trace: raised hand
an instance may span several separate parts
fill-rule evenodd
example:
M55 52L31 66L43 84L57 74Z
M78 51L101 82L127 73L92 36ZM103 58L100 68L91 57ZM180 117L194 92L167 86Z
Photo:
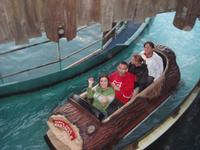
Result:
M91 78L88 78L88 87L92 88L91 87L93 86L94 82L94 78L93 77L89 77Z

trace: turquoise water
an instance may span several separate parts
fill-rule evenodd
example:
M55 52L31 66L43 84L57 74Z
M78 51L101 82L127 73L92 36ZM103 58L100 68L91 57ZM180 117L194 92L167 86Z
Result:
M172 25L174 14L170 13L171 14L163 14L157 15L150 25L139 39L128 48L123 50L121 53L107 62L73 79L60 83L56 85L36 92L17 95L10 97L0 99L0 149L5 150L47 150L49 149L44 140L43 137L47 130L46 122L53 109L58 105L61 105L64 101L63 99L73 93L78 93L85 90L87 84L86 80L90 75L96 77L102 73L105 73L109 71L113 71L119 61L124 60L129 61L132 54L141 50L145 41L151 40L157 44L165 45L175 50L177 57L177 61L181 71L181 81L177 91L175 91L165 109L160 110L163 114L158 115L145 123L142 127L143 129L153 123L155 123L162 117L169 113L175 106L179 104L182 100L191 90L200 77L200 50L200 22L197 21L192 31L188 32L177 29ZM133 134L123 140L116 147L116 149L121 149L125 144L130 142L137 135Z
M40 44L17 51L10 53L5 54L0 56L0 75L4 76L35 67L59 60L58 43L54 42L49 42ZM100 24L94 24L81 29L78 31L75 39L68 41L64 38L59 41L60 52L61 58L68 56L74 52L87 46L102 38L101 29ZM50 65L40 68L29 71L13 76L7 77L3 79L3 83L9 83L19 81L23 81L39 77L60 71L60 63L55 63ZM61 62L62 69L66 67L71 63L73 63L81 58L90 54L92 50L95 50L101 47L101 40L93 45L87 48L83 51L69 57ZM31 39L30 39L28 44L21 45L17 45L13 42L6 43L4 44L0 44L0 53L7 52L14 49L32 45L46 41L48 41L44 33L43 36Z

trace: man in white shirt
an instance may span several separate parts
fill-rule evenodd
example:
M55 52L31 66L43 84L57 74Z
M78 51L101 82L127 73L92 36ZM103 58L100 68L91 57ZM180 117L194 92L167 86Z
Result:
M154 53L155 46L154 48L154 43L150 41L148 41L144 43L144 51L143 51L140 53L142 57L145 61L146 62L149 74L149 76L153 77L154 82L162 73L163 71L163 61L161 57L155 52Z

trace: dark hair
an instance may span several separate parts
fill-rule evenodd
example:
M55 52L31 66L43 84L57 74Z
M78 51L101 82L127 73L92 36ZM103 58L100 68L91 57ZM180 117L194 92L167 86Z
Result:
M107 78L108 82L108 86L110 86L109 78L108 75L104 74L102 75L100 75L98 81L99 85L100 83L100 79L104 77Z
M127 66L128 69L128 63L124 61L122 61L118 64L122 64Z
M149 44L151 48L155 48L154 43L150 41L148 41L144 43L144 47L148 44Z

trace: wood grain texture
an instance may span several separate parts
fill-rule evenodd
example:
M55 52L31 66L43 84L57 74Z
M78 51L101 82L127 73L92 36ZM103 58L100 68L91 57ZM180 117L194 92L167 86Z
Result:
M188 1L190 0L178 0L178 4L176 9L176 13L173 24L180 29L188 31L190 31L193 27L195 23L197 16L198 18L198 14L200 11L200 1L198 0Z
M107 118L102 121L100 121L80 105L74 101L70 100L60 107L59 107L54 111L54 115L60 114L66 117L72 124L76 125L79 129L80 133L79 133L83 140L83 145L82 149L86 150L103 149L109 149L128 133L128 132L134 128L142 121L163 102L167 99L176 87L180 79L180 72L176 62L176 57L173 51L172 51L166 47L162 46L156 46L157 53L162 56L166 65L164 72L160 78L159 78L135 97L131 98L131 100L116 111ZM87 129L89 125L94 125L96 129L95 133L89 134L87 133ZM54 143L53 139L51 142Z
M158 13L173 11L177 11L174 22L174 25L181 29L188 30L192 29L195 21L200 15L200 0L194 0L193 1L187 0L128 0L0 0L0 21L1 19L0 28L0 43L15 40L17 44L23 43L27 43L29 38L37 36L40 36L42 32L46 32L48 38L53 41L58 41L59 39L57 32L59 26L63 27L65 31L65 37L69 40L73 39L76 35L77 27L95 22L101 23L102 27L102 31L107 31L112 28L112 23L115 22L127 20L133 20L136 22L143 22L145 18L154 16Z

